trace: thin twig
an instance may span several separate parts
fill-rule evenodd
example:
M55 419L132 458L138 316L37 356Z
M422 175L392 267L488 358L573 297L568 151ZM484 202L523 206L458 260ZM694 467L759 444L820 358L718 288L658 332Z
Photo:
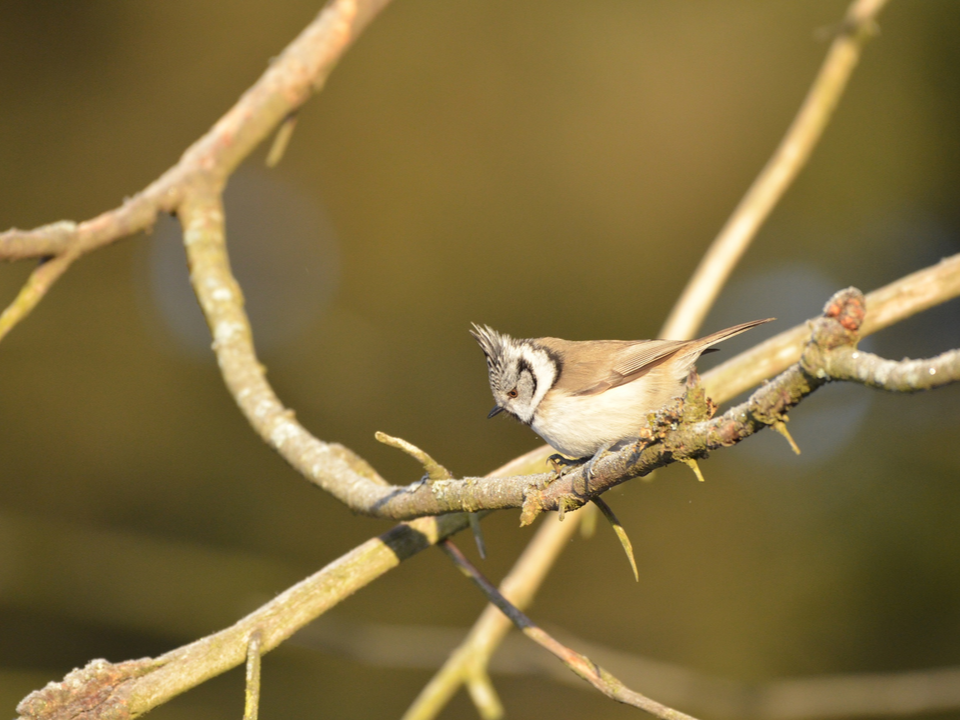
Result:
M71 264L73 259L69 254L63 254L41 263L32 272L12 303L0 313L0 341L14 327L33 310L49 289Z
M664 720L695 720L691 716L669 707L628 688L614 676L585 656L565 646L537 625L503 596L494 585L479 572L450 540L444 540L441 547L461 570L481 589L490 601L502 612L529 638L556 656L575 673L611 699L640 708Z
M453 479L453 475L448 469L436 461L426 452L406 440L379 431L375 433L375 439L382 443L400 450L420 462L426 472L420 482L434 482L440 480ZM469 524L481 559L486 559L486 546L480 523L480 516L476 513L467 513Z
M403 716L401 720L425 720L436 716L455 694L463 682L468 681L477 667L484 668L490 657L506 635L512 624L494 605L488 605L474 624L463 643L453 652L441 669L422 690ZM515 606L522 609L528 606L559 554L576 531L578 525L572 520L582 513L577 513L565 522L560 522L555 515L545 517L541 528L527 545L520 557L501 583L500 590ZM539 449L529 453L528 457L544 462Z
M406 440L378 431L375 434L375 439L382 443L400 450L418 461L423 467L426 473L424 479L429 482L454 478L452 473L445 467L432 458L429 454Z
M663 337L681 339L691 338L702 322L733 269L767 218L809 159L833 113L859 60L862 48L875 29L875 18L888 0L857 0L849 8L840 32L834 40L824 62L797 115L780 144L707 251L667 319Z

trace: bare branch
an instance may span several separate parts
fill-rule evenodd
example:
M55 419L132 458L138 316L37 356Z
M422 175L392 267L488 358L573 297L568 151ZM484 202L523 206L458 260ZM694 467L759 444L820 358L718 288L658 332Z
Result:
M65 253L43 262L32 272L14 300L0 315L0 340L36 306L50 288L66 270L72 262L72 257Z
M425 720L436 716L454 695L463 681L468 683L478 670L484 672L490 657L506 635L510 627L510 621L492 604L486 607L464 641L450 656L441 669L422 690L401 720ZM501 584L500 592L520 609L528 606L540 585L567 542L577 529L576 519L582 512L565 522L559 522L556 516L545 518L541 529L528 544L510 572ZM536 457L542 454L539 448L528 455Z
M95 661L82 670L75 671L61 683L53 683L26 698L17 708L22 718L51 718L48 709L51 697L63 698L62 704L75 712L90 702L90 692L80 678L102 677L109 669L108 678L120 678L115 681L100 681L114 693L119 691L131 718L165 702L180 693L245 661L251 633L260 631L262 639L261 654L271 650L297 630L363 586L440 539L467 526L466 520L459 515L436 519L423 519L399 526L361 545L305 580L290 588L253 613L229 628L180 648L154 660L140 660L133 678L103 661ZM90 717L107 717L98 713Z
M76 238L77 230L76 223L69 221L58 221L33 230L20 230L13 228L0 234L0 259L9 261L57 255L63 253Z
M925 310L960 296L960 254L956 254L936 264L906 276L866 295L867 315L858 333L861 338L867 336ZM703 382L708 394L718 402L722 403L786 369L799 360L809 333L806 324L801 324L765 341L705 373Z
M850 348L840 348L825 359L826 373L835 380L846 380L889 391L907 393L933 389L960 380L960 350L952 350L930 359L895 361L886 360L875 355Z
M809 159L833 113L859 60L862 48L875 31L876 17L888 0L857 0L850 7L824 62L797 115L780 144L705 254L667 320L663 337L673 339L686 339L694 335L735 266L767 218Z
M664 720L696 720L691 716L657 702L627 687L610 673L583 655L562 644L536 624L527 616L508 601L489 580L484 577L450 540L445 540L440 546L454 562L484 593L491 602L502 612L529 638L556 656L575 673L611 699L640 708Z

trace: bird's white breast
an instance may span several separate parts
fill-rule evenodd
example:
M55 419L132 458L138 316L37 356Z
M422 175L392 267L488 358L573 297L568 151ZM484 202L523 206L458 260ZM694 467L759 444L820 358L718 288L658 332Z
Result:
M654 412L683 392L683 386L670 367L660 366L638 380L618 386L599 394L579 396L555 389L546 396L537 408L531 426L534 431L561 454L576 458L591 456L602 447L626 439L636 438L649 413Z

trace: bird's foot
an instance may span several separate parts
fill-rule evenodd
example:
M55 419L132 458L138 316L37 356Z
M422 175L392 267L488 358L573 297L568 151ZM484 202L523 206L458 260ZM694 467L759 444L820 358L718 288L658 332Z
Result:
M594 469L596 462L608 453L613 444L609 443L601 446L593 455L574 459L557 454L552 455L547 459L552 465L557 478L563 475L566 470L572 467L584 466L584 491L586 491L587 487L594 476Z
M608 454L614 443L607 443L598 448L594 455L587 460L584 472L585 483L589 484L590 480L594 477L593 471L596 463L604 456Z
M581 465L589 460L589 458L578 458L574 459L566 457L558 453L556 453L548 457L548 462L550 463L557 478L559 478L567 468Z

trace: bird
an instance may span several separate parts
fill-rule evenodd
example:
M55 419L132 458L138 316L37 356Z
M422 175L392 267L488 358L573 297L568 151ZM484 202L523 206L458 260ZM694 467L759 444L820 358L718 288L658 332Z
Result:
M636 439L646 417L683 393L685 380L700 356L718 343L774 319L768 318L739 324L690 341L662 340L620 341L616 340L571 341L550 337L519 339L474 322L471 332L485 355L491 390L496 403L487 418L505 412L527 425L560 454L550 458L556 463L571 464L589 461L588 472L599 457L622 441Z

